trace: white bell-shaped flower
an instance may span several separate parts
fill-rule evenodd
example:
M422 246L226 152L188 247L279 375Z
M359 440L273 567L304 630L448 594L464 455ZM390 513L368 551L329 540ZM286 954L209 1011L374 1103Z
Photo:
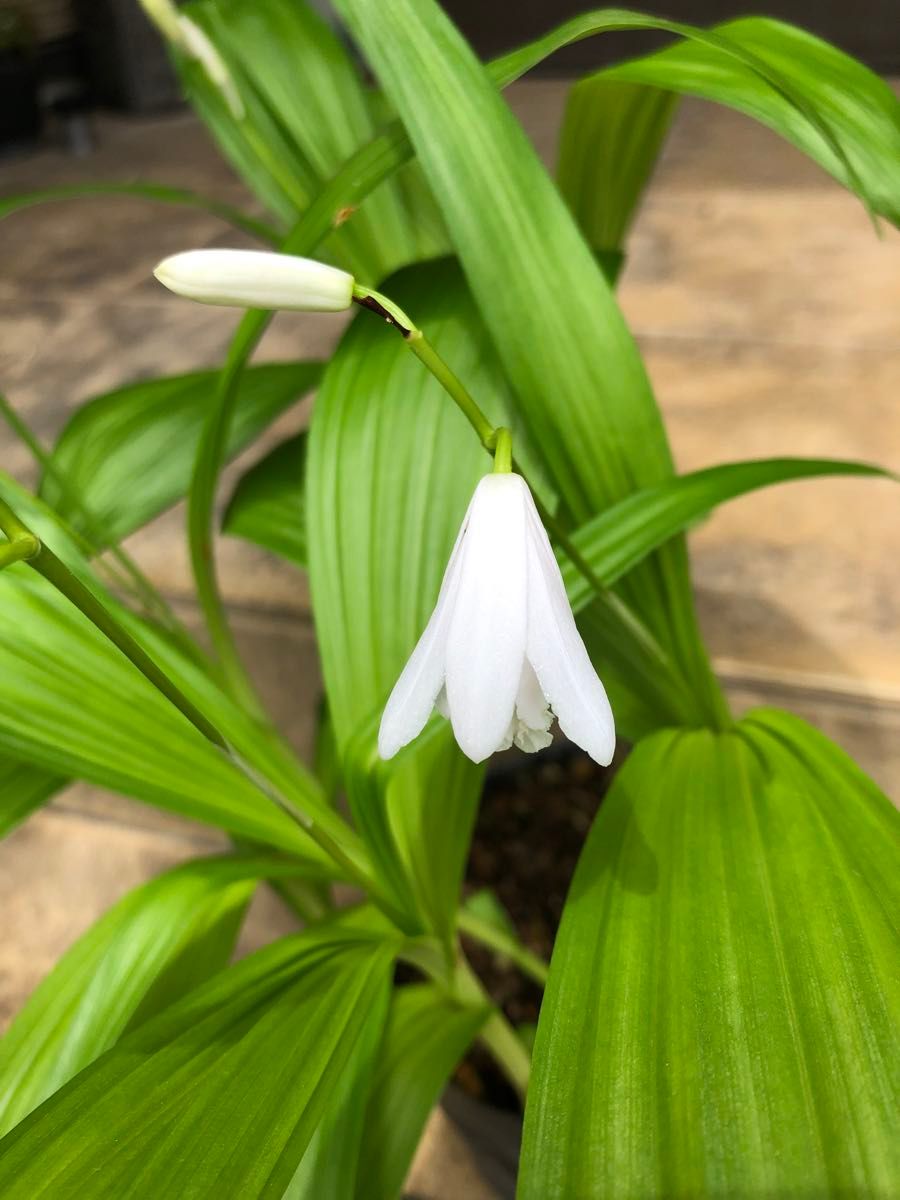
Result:
M435 609L388 701L379 731L379 754L388 760L420 733L435 707L450 720L457 742L468 757L477 763L514 743L530 753L548 745L554 714L563 733L603 766L611 762L615 745L614 721L608 699L577 630L556 559L525 479L515 473L486 475L477 485L446 570Z
M161 283L175 293L208 304L252 308L334 312L349 308L353 296L354 278L336 267L302 257L272 252L234 249L197 249L172 255L161 261L153 272Z

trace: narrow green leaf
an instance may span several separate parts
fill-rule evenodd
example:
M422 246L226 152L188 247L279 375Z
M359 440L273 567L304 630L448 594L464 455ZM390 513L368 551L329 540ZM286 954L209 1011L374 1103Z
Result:
M637 350L603 275L532 146L493 86L491 78L433 0L341 0L339 6L403 121L440 207L473 293L516 398L516 407L568 516L580 523L638 487L655 485L672 474L672 462L663 427ZM624 593L690 681L682 693L686 719L719 721L723 703L708 667L696 627L683 547L673 540L623 583Z
M90 1195L93 1200L157 1200L163 1196L214 1196L222 1200L282 1197L323 1115L328 1111L361 1037L384 1021L395 942L335 922L277 942L217 976L121 1040L0 1141L0 1189L6 1200L60 1200Z
M170 205L193 208L208 212L240 230L250 234L271 245L277 245L282 235L278 230L258 219L216 199L187 190L153 183L109 183L92 181L36 190L11 196L0 197L0 220L14 213L37 205L71 199L116 196L132 197Z
M182 865L127 894L73 945L33 993L0 1042L0 1134L8 1131L45 1099L116 1042L125 1030L158 1012L227 965L243 915L259 876L284 870L296 873L297 867L272 861L213 858Z
M502 959L515 964L525 973L543 986L547 978L547 964L523 944L509 915L496 896L490 889L483 889L468 898L458 911L458 930L493 950Z
M642 194L652 171L675 112L677 99L672 93L626 82L604 81L600 76L591 88L572 88L561 130L557 174L560 189L590 245L598 252L615 256L621 266L621 251Z
M222 528L225 533L241 537L277 554L300 567L305 567L307 559L305 502L306 432L304 432L280 444L244 475L234 490L223 518Z
M218 371L204 371L136 383L90 400L78 409L62 431L52 456L68 486L64 490L55 478L48 476L42 481L41 494L72 526L96 537L122 538L186 495L202 424L216 394ZM227 452L233 457L294 401L317 385L321 370L319 362L265 364L248 368L242 377ZM96 521L86 519L78 498Z
M428 1116L441 1093L449 1077L490 1014L490 1009L457 1006L430 984L398 988L393 995L368 1105L355 1194L358 1200L392 1200L399 1196Z
M0 751L54 773L86 780L218 826L242 838L273 845L299 856L320 873L332 871L334 865L296 824L190 724L84 616L24 563L0 572L0 605L6 617L0 625ZM239 754L296 807L310 815L343 844L356 843L346 825L330 805L312 776L280 745L258 728L182 650L105 594L50 510L11 480L0 475L0 493L118 620L199 710L209 716Z
M636 492L580 527L573 536L573 542L603 584L610 586L668 538L683 531L724 502L760 488L795 480L834 476L867 477L897 480L891 472L869 464L845 460L790 458L775 458L727 463L678 476L655 488ZM590 602L591 586L570 562L565 562L563 572L570 601L576 613Z
M518 1192L522 1199L706 1196L890 1196L900 1169L895 1132L898 1091L897 999L898 941L892 918L898 904L898 814L872 784L828 741L788 714L759 713L728 733L662 731L637 746L604 801L580 861L564 911L536 1039Z
M727 47L693 41L681 42L656 53L607 69L575 86L572 93L590 93L596 81L626 81L693 95L728 105L769 126L807 154L842 183L861 194L876 211L894 223L900 223L900 104L887 82L843 52L800 28L769 18L753 16L719 24L711 32L727 42ZM785 96L771 87L747 64L727 51L734 46L766 67L827 124L843 154L838 156L834 143Z
M4 837L61 789L68 782L64 777L4 756L0 758L0 838Z
M707 29L626 9L606 8L577 15L535 40L495 61L490 70L501 85L533 67L560 48L593 35L611 31L650 30L669 32L685 40L685 48L698 48L701 67L695 74L702 87L702 77L721 65L726 71L736 66L765 101L761 110L774 112L774 126L782 133L791 125L798 131L798 143L815 157L815 147L823 147L839 170L834 172L873 211L880 211L884 193L872 161L884 155L884 165L890 167L897 140L896 101L878 78L855 61L795 27L763 18L742 19ZM878 135L875 144L868 138L866 122L844 114L844 102L858 90L875 103ZM833 92L804 67L806 45L815 46L809 57L819 57L819 65L839 82ZM602 72L603 76L630 79L631 63ZM764 27L760 33L750 32L742 26L756 21ZM801 45L800 62L791 57ZM637 82L657 82L637 76Z

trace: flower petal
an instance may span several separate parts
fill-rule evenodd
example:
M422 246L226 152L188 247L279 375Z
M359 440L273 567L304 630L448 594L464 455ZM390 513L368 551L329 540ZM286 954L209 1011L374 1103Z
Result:
M468 526L461 550L460 576L446 648L446 691L456 741L470 759L478 763L497 750L506 737L512 718L524 660L527 619L525 589L527 580L525 482L515 474L495 474L484 477L477 486L470 509Z
M379 755L383 759L390 759L421 732L427 722L444 686L446 644L461 561L461 549L471 510L471 502L459 532L444 575L435 608L429 621L390 695L381 720L378 742Z
M591 662L576 626L559 569L545 530L529 494L528 513L528 614L527 655L546 698L557 718L561 730L602 766L611 763L615 747L614 719L605 690Z

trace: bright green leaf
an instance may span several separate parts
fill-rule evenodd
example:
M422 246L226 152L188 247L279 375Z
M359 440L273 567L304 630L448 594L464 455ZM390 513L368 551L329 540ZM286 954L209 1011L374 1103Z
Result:
M244 538L277 554L300 567L305 567L307 558L305 499L306 433L301 433L279 445L241 478L229 502L222 524L223 532Z
M900 102L887 83L856 60L802 29L765 17L745 17L716 26L711 32L729 44L725 47L686 40L653 54L607 69L575 86L574 92L590 93L597 82L612 80L641 84L716 101L750 115L788 139L844 184L862 195L876 211L896 224L900 217ZM747 65L728 51L734 46L773 72L806 107L823 118L841 148L845 161L835 153L835 146L784 94L780 94ZM848 163L856 177L848 175Z
M490 1009L457 1006L430 984L422 984L396 989L392 1000L367 1109L356 1192L357 1200L392 1200L399 1196L425 1123L449 1077L490 1014Z
M193 727L80 612L24 563L0 572L0 605L6 617L0 625L0 752L55 773L86 780L222 828L242 838L268 844L298 855L321 874L334 867L303 830ZM354 853L356 838L328 802L315 780L281 744L271 739L225 696L194 660L103 592L71 541L47 507L8 478L0 476L0 493L146 650L161 669L218 728L241 756L292 804L309 815Z
M489 70L501 87L566 45L605 32L639 30L665 31L681 38L672 49L605 70L573 88L589 93L595 80L628 80L676 91L695 92L743 109L773 127L827 167L873 210L889 216L895 209L890 187L884 185L884 172L895 172L900 127L897 101L887 86L859 63L798 28L766 18L745 18L707 29L626 9L604 8L576 15L542 36L494 61ZM662 67L657 76L643 65L669 55L688 64L683 74ZM591 106L577 105L577 116L584 117ZM584 154L591 155L590 139L582 139ZM598 90L594 99L601 108L606 98ZM875 137L870 136L870 107ZM598 183L604 194L608 191L605 181Z
M0 1132L5 1133L39 1104L117 1041L125 1030L158 1012L227 965L246 906L260 875L298 871L296 866L266 860L211 858L182 865L131 892L104 914L67 952L31 996L0 1042Z
M396 943L337 922L279 941L217 976L121 1040L0 1141L0 1191L6 1200L70 1200L90 1194L92 1200L155 1200L167 1196L215 1196L217 1200L249 1200L282 1197L323 1115L330 1109L360 1039L383 1022Z
M68 422L58 440L53 457L67 485L64 490L54 477L44 477L40 493L70 524L102 543L107 539L119 540L183 497L189 485L196 448L205 417L216 395L218 371L205 371L137 383L93 399L82 405ZM321 370L319 362L259 365L247 369L242 378L228 445L229 457L247 445L289 405L317 385ZM95 520L86 520L80 501Z
M284 1195L282 1200L349 1200L354 1194L357 1184L360 1151L366 1132L367 1110L375 1066L385 1029L381 1023L372 1020L364 1030L337 1086L331 1105L319 1125Z
M760 712L744 720L734 732L662 731L637 746L606 797L580 860L563 915L538 1028L518 1190L521 1200L694 1196L890 1196L898 1175L898 950L898 814L867 778L829 741L788 714Z
M669 537L685 530L720 504L759 488L796 480L836 476L849 476L897 479L893 474L870 464L844 460L789 458L775 458L727 463L678 476L657 487L636 492L579 528L573 536L573 542L602 583L611 585ZM576 613L589 602L592 592L589 584L570 562L565 562L563 572L570 601Z

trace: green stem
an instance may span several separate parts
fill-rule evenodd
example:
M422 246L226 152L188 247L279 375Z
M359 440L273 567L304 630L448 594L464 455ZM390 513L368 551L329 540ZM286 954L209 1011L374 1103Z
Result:
M531 1058L527 1048L503 1013L498 1008L488 1018L479 1035L479 1039L501 1067L515 1090L524 1108L531 1072Z
M493 1009L479 1035L479 1039L501 1067L524 1105L531 1072L531 1057L528 1049L500 1009L493 1005L490 997L464 957L459 955L454 980L454 987L457 997L461 1002L471 1005L491 1005Z
M408 346L449 394L472 426L486 450L492 451L494 447L495 430L492 424L421 331L414 329L405 339Z
M43 544L37 555L29 560L29 564L81 611L186 718L205 737L226 752L231 751L227 741L216 728L171 681L136 641L118 622L84 584ZM4 505L0 504L0 526L3 522Z
M449 969L440 944L435 938L409 938L400 954L400 958L414 966L430 979L453 1001L466 1007L487 1010L489 1012L478 1038L498 1064L524 1105L531 1069L531 1058L529 1050L500 1009L496 1006L459 948Z
M0 569L16 563L30 560L40 549L40 544L36 538L29 536L27 537L19 537L0 546Z
M0 498L0 527L16 550L15 561L25 561L67 599L105 635L157 690L167 698L204 737L225 754L229 760L260 792L306 832L346 873L347 877L365 889L377 905L382 903L380 890L363 866L339 842L311 817L279 794L263 776L241 756L218 729L168 677L82 581L24 525L7 503Z
M214 555L214 506L219 473L224 460L242 372L266 327L272 314L250 311L242 319L230 347L217 389L217 402L212 406L199 440L192 479L188 495L187 522L190 556L199 601L210 637L229 692L255 719L266 724L264 708L251 681L238 651L219 590Z
M398 305L383 294L357 284L353 290L353 299L359 305L372 311L400 331L408 348L414 353L452 398L475 431L485 449L493 452L497 431L459 379L437 352L424 334Z
M496 431L494 458L494 473L501 474L512 473L512 438L510 430L505 427L499 427Z
M73 529L73 537L84 547L86 555L93 557L100 555L105 547L96 540L98 536L126 574L124 579L110 572L112 580L126 592L131 591L135 599L144 606L148 615L156 617L174 634L185 649L195 658L200 650L158 591L133 560L113 539L107 538L99 520L84 502L63 472L4 394L0 392L0 415L28 450L46 476L54 479L65 501L81 514L88 526L88 537Z
M548 977L548 965L519 942L516 937L461 907L457 915L457 926L462 933L492 950L499 956L509 959L527 976L544 988Z

